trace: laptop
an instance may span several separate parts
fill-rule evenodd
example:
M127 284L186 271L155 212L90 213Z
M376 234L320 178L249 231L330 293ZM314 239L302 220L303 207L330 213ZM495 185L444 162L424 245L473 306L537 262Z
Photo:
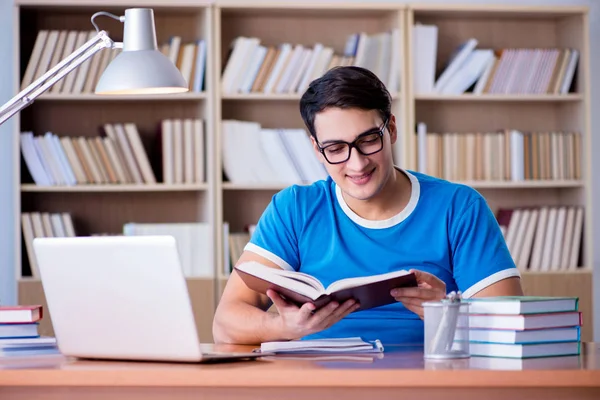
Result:
M172 236L99 236L88 237L35 238L33 244L41 279L59 350L66 356L97 359L160 361L179 362L211 362L225 360L255 359L267 355L263 353L207 352L207 346L199 342L189 294L180 263L175 240Z

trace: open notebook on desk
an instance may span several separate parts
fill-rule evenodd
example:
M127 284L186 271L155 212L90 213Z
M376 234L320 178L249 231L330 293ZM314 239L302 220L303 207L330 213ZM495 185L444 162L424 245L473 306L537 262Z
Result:
M288 354L292 353L303 354L326 353L380 353L384 351L384 347L379 340L371 341L365 341L359 337L349 337L347 338L334 338L306 340L278 341L268 342L262 343L260 349L256 349L257 352L281 354Z

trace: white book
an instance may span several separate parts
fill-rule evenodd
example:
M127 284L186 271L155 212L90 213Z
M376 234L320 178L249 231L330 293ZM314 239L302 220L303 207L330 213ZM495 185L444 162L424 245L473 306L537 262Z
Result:
M89 58L85 61L77 68L76 75L75 79L73 84L72 93L82 93L87 79L89 70L93 59L99 53L96 53L93 57ZM86 37L86 42L92 40L97 35L96 31L89 31L87 38Z
M438 27L435 25L426 25L418 23L412 27L412 46L413 52L412 56L413 84L413 89L416 94L426 94L434 92L437 53L438 35Z
M49 146L45 138L40 136L35 138L35 141L38 147L40 153L43 158L46 162L45 164L50 170L56 183L59 185L64 185L66 182L63 176L57 160L54 157L54 155Z
M297 68L299 67L304 50L304 46L297 44L291 54L289 61L283 70L282 74L275 87L275 93L284 93L289 81L292 79L292 75Z
M391 32L391 41L390 45L391 49L391 56L390 61L389 74L387 78L387 84L388 90L392 93L396 93L401 90L400 85L400 78L402 70L402 55L399 53L402 47L401 42L401 38L400 29L394 28ZM436 78L435 77L435 72L434 70L432 79Z
M314 71L321 52L322 52L324 47L322 43L316 43L313 48L307 63L303 72L301 81L296 88L297 92L304 93L312 80L313 72Z
M529 226L530 220L531 210L527 209L523 209L521 212L521 219L517 227L512 245L511 254L514 261L517 266L520 258L521 253L526 232ZM511 223L512 225L512 218Z
M156 180L154 173L150 164L149 159L142 142L137 126L133 123L125 123L123 127L127 136L127 140L131 147L141 173L146 184L155 184Z
M48 70L54 68L62 59L61 57L63 53L67 37L68 31L62 29L59 33L49 66L48 65Z
M184 152L183 157L184 157L183 180L184 183L190 184L194 182L194 133L193 120L189 118L183 119L183 148Z
M558 209L555 207L551 207L549 210L547 227L545 232L544 243L540 271L550 271L551 269L553 251L554 237L556 230L556 224Z
M578 262L580 253L580 248L582 236L583 219L584 211L583 207L577 207L575 218L573 242L569 251L569 270L576 270L578 266Z
M184 156L183 141L183 121L180 119L174 119L173 122L173 179L174 177L173 183L178 184L183 183Z
M301 79L303 75L306 71L307 66L310 61L312 57L313 49L309 48L304 48L303 52L301 56L298 64L289 80L284 89L284 92L289 93L296 93Z
M472 51L474 50L478 43L477 39L471 38L464 42L454 51L449 60L446 67L434 85L434 90L439 93L441 90L448 82L451 78L462 66Z
M46 171L38 153L35 148L33 141L33 132L24 132L20 134L20 146L23 157L30 174L37 185L45 186L53 184L53 180Z
M73 53L76 48L75 46L77 38L78 31L68 31L60 60L63 60ZM53 93L60 93L65 83L65 79L61 79L53 85L49 92Z
M193 123L193 133L194 137L193 141L194 145L194 150L193 154L194 162L194 181L198 183L206 182L205 173L205 136L203 120L199 119L195 119Z
M349 337L347 338L313 339L309 340L275 341L261 343L261 352L274 353L365 353L380 353L384 351L383 345L377 340L372 342L366 341L359 337Z
M427 162L428 158L427 151L427 127L425 123L419 122L417 125L418 161L418 171L422 173L426 173L427 169Z
M59 30L50 30L48 34L46 41L44 45L44 49L37 66L33 81L39 78L45 73L49 70L50 63L52 59L53 54L55 50L59 34Z
M54 234L55 237L66 237L66 232L64 227L62 223L62 219L61 214L56 213L51 213L50 216L49 215L52 227Z
M561 256L558 270L568 270L568 266L570 254L569 253L572 245L574 234L575 217L576 209L575 207L567 207L565 222L564 234L561 252Z
M568 65L564 75L564 77L561 83L560 90L560 94L567 94L571 86L576 68L579 56L579 51L575 49L571 49L571 53Z
M520 181L524 180L524 140L523 133L516 130L512 130L511 133L510 145L511 171L511 177L512 181Z
M244 41L242 47L243 51L241 56L236 61L234 72L231 80L225 88L224 93L234 93L239 92L243 82L243 80L250 64L255 50L260 44L260 40L255 37L250 37Z
M192 72L194 61L196 49L196 43L188 43L183 46L182 53L182 58L180 70L181 73L189 88L191 86Z
M161 129L162 173L163 183L167 184L171 184L175 183L174 172L174 120L166 119L161 121Z
M275 86L292 52L292 45L288 43L284 43L279 46L280 51L276 61L270 73L266 83L264 86L263 91L265 93L272 93Z
M127 178L125 174L124 167L118 155L116 146L116 142L112 139L108 137L101 138L104 147L105 147L109 160L115 171L118 183L127 183Z
M515 244L515 240L518 233L521 222L522 210L520 209L515 209L512 213L509 224L507 228L506 241L507 246L511 255L514 259Z
M251 61L247 69L239 91L242 93L249 93L260 69L262 65L267 52L267 47L259 45L254 50Z
M473 50L462 65L451 77L444 86L438 89L438 93L456 95L464 93L469 88L478 80L483 73L490 60L493 60L494 56L492 50L485 50Z
M551 270L560 270L561 262L561 254L564 244L564 237L566 217L566 207L564 206L559 207L557 212L555 232L552 247L553 249L551 261Z
M44 51L45 45L49 34L49 30L40 30L37 35L36 40L25 71L21 84L21 90L25 89L28 86L35 80L36 72Z
M179 36L171 36L169 40L169 48L168 57L171 61L173 64L177 66L177 63L181 45L182 38Z
M31 276L35 278L40 278L39 269L37 264L37 260L33 248L33 240L35 236L31 215L30 213L21 213L21 225L26 249L30 265Z
M66 93L68 94L73 92L75 81L78 74L78 67L68 73L62 80L65 82L61 89L61 93ZM85 44L88 39L89 31L78 31L73 51L79 48Z
M43 135L44 145L50 154L51 160L61 177L61 184L68 185L73 185L76 183L74 179L75 178L71 179L71 175L69 172L70 168L66 162L67 161L63 162L61 155L55 145L52 133L46 132L44 136Z
M43 142L43 138L39 137L32 137L31 140L34 149L42 165L46 175L49 177L51 185L60 185L60 178L53 169L51 165L48 157L43 150L41 143Z
M52 150L56 153L62 172L66 179L66 185L76 185L78 182L70 162L65 153L58 136L57 136L49 132L45 136L47 137L49 145L52 146Z
M206 53L207 49L206 42L203 38L202 40L197 41L197 46L195 70L194 74L193 91L196 92L201 92L205 89L204 80L205 82L206 59Z
M61 213L62 221L67 237L74 237L76 236L71 215L68 213Z
M523 239L521 250L519 254L519 257L516 262L518 269L523 271L527 270L529 263L530 257L532 252L534 235L538 224L539 209L531 209L530 212L529 221Z
M487 64L483 72L477 81L473 90L473 93L477 95L481 95L485 87L491 76L491 74L495 64L498 62L498 57L495 56L489 59Z
M94 183L103 183L103 178L96 160L94 156L92 155L91 150L85 137L79 137L74 140L77 140L77 143L89 168L94 181Z
M134 183L139 184L144 183L144 179L136 162L135 156L130 143L127 138L127 134L122 123L112 124L114 129L119 146L123 153L125 161L129 171L132 175Z
M275 173L275 179L279 182L290 184L300 183L301 180L291 160L288 158L284 147L278 136L279 136L278 131L274 129L266 129L262 128L259 134L259 139L261 146L272 169Z
M103 128L107 136L111 141L115 150L119 163L123 171L125 178L124 183L134 183L133 173L130 170L127 162L125 156L123 148L122 149L114 124L104 124Z

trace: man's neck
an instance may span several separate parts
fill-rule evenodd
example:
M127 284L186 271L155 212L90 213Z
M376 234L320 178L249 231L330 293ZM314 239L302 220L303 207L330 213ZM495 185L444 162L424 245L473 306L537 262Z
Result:
M343 197L349 208L360 217L369 220L386 220L401 212L406 207L410 200L411 196L411 183L408 177L403 173L394 168L387 182L378 194L369 200L358 200L344 194Z

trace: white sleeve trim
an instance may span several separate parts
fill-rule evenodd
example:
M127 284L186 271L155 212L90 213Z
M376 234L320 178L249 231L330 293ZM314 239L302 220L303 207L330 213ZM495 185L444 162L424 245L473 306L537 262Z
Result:
M483 289L501 280L511 277L520 277L520 274L517 268L510 268L503 270L499 271L481 280L475 284L470 287L462 293L462 298L469 298Z
M243 249L257 254L258 255L263 257L276 264L283 269L291 271L295 271L294 270L291 265L281 258L275 254L256 245L252 243L248 243Z

